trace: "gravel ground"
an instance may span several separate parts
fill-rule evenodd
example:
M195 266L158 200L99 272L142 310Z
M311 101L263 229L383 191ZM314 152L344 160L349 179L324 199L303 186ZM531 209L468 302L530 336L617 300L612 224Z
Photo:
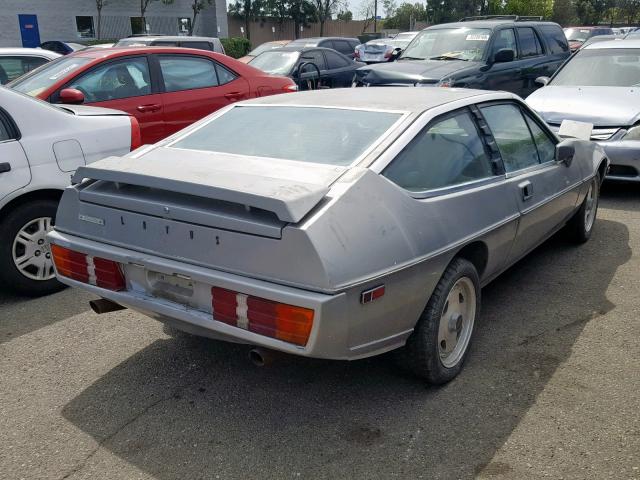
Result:
M443 388L431 388L395 369L387 357L347 363L284 357L270 367L258 369L247 361L248 348L185 336L167 337L157 322L127 310L97 317L87 308L88 294L70 289L42 299L23 299L0 292L0 478L5 479L196 479L299 478L322 479L446 479L471 478L640 479L640 295L640 186L606 185L593 238L588 244L576 248L555 237L483 290L483 310L467 365L459 378Z

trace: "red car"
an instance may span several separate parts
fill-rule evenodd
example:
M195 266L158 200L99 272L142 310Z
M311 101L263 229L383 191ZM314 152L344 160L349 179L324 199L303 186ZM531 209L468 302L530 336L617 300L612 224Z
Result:
M227 56L209 51L168 47L141 47L133 48L92 49L67 55L49 63L10 83L8 87L52 103L85 104L122 110L136 117L140 125L143 144L154 143L231 103L245 99L296 91L296 84L289 78L270 75Z

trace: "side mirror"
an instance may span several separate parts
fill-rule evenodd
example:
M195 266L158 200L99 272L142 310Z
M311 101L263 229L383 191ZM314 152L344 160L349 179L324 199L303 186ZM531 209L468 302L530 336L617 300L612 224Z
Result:
M501 49L496 52L494 56L494 63L505 63L514 61L515 57L515 50L504 48L506 49Z
M85 97L83 93L79 90L71 88L67 88L60 91L59 98L62 104L81 104L85 102Z
M543 87L547 85L549 83L550 79L549 77L545 76L541 76L537 78L536 77L535 82L536 84Z
M572 162L575 155L575 147L573 142L568 141L559 143L556 147L555 158L558 163L564 163L567 167L570 166Z

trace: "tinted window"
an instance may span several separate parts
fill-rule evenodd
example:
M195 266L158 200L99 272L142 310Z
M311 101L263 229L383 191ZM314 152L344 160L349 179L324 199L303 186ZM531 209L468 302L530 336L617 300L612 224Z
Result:
M300 63L306 62L310 62L314 64L321 70L326 70L326 66L322 52L318 50L312 50L303 53L300 58ZM315 70L312 66L308 66L305 68L305 72L312 72Z
M328 69L337 69L347 67L352 63L338 54L330 51L326 51L325 56L327 61Z
M382 174L400 186L411 191L421 191L452 186L493 176L491 165L475 125L469 114L465 111L436 122L418 134Z
M337 165L349 165L374 143L399 119L400 115L393 113L357 110L346 110L330 108L267 106L236 107L221 116L210 121L201 128L194 131L172 145L173 147L253 156L267 158L277 158L298 161ZM251 132L251 141L247 141L247 132Z
M165 46L174 47L178 45L177 41L153 41L152 44L154 46Z
M499 31L495 33L494 38L494 43L492 52L494 56L499 50L504 49L511 49L515 51L517 57L517 46L515 36L513 29L505 29Z
M213 62L207 59L184 56L159 56L159 61L164 81L166 91L171 92L217 86L218 82L214 64Z
M553 25L547 26L540 26L541 30L546 38L547 44L551 54L558 54L566 52L569 52L569 46L566 38L561 28L557 26Z
M535 32L532 28L517 28L520 43L521 55L523 58L535 56L538 56L542 54L542 48Z
M333 42L335 50L346 55L351 55L354 53L355 47L352 47L347 41L341 40L334 40Z
M120 60L102 65L68 83L67 88L74 88L82 91L85 95L86 102L98 102L151 94L149 70L146 58L140 57Z
M66 54L67 50L61 43L57 42L44 42L41 46L41 48L55 52L61 54Z
M526 120L534 139L537 148L541 164L555 160L555 143L543 129L531 118L527 115L525 115Z
M47 59L39 57L26 57L12 56L10 57L0 57L0 84L5 84L38 67L48 62Z
M0 113L0 142L6 141L12 139L12 135L10 134L10 130L5 122L5 121L1 112Z
M236 75L227 69L216 63L215 65L216 71L218 78L219 85L223 85L232 81L237 77Z
M509 104L504 104L480 108L487 122L492 131L501 153L507 172L512 172L540 164L537 151L526 122L520 110L517 106Z
M212 46L209 42L199 41L201 42L195 41L182 41L180 46L187 48L191 48L203 50L212 51L213 50Z

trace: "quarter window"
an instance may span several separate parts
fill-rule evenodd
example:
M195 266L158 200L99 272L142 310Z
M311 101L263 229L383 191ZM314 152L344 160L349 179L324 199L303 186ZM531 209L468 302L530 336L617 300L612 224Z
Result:
M525 58L530 57L542 55L542 48L539 40L535 32L532 28L526 27L522 27L517 29L520 43L521 51L521 57Z
M87 103L114 100L150 94L151 89L148 62L145 57L125 59L108 63L98 67L77 79L73 80L67 87L77 89L83 92Z
M483 142L479 135L474 122L467 111L462 111L435 122L421 131L384 171L383 175L401 187L411 191L422 191L453 186L494 176L489 158L486 154Z
M169 56L159 56L159 61L164 81L166 92L171 92L202 88L213 87L218 85L218 81L215 68L213 62L208 59L184 56L185 57Z
M5 123L3 119L1 113L0 115L0 142L2 142L13 139L12 138L12 134L11 136L9 129Z
M224 67L216 63L215 67L218 78L219 85L223 85L232 81L238 77L236 75Z
M512 104L499 104L480 108L493 134L500 151L507 172L513 172L536 165L540 163L536 147L520 108Z

